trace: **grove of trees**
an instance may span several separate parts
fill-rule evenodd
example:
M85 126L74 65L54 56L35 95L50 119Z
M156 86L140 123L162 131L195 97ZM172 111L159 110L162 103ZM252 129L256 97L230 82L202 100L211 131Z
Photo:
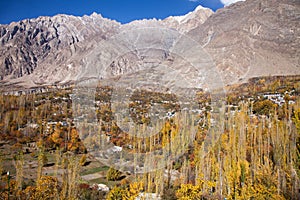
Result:
M93 138L89 138L91 146L101 145L97 135L101 134L110 139L111 143L128 151L146 153L167 147L172 150L185 151L180 157L167 161L166 167L140 174L127 174L111 167L106 172L105 183L110 184L110 192L102 192L91 187L91 182L85 181L80 177L81 170L87 163L87 149L72 118L72 103L70 98L71 90L61 90L49 93L33 94L17 96L0 94L0 147L5 148L9 144L11 157L7 154L0 156L0 170L1 174L0 189L0 199L63 199L134 199L142 193L147 194L155 193L163 199L195 200L204 199L300 199L300 112L299 81L298 77L281 78L264 77L259 79L253 78L243 87L233 87L232 91L227 96L227 107L222 124L223 129L213 129L214 134L221 136L214 140L208 149L204 149L203 141L211 129L211 111L209 95L203 95L198 104L206 108L198 117L195 139L188 145L181 143L168 147L168 143L175 140L179 134L181 120L188 121L193 121L190 116L184 115L179 119L175 116L167 119L156 135L142 139L131 136L119 128L112 115L110 100L110 88L100 88L95 100L100 102L95 112L100 128ZM132 97L132 102L129 106L132 112L130 116L137 125L148 124L150 119L146 114L152 102L164 102L171 99L170 103L162 104L167 109L172 109L177 112L180 108L174 96L138 91ZM25 164L24 156L28 154L32 155L37 162L36 175L31 183L25 182L24 177L28 168ZM264 92L283 92L288 91L285 95L286 100L283 105L279 105L268 99L263 98ZM50 151L54 160L54 174L43 175L44 168L49 162L49 157ZM192 128L184 128L184 134L191 134ZM13 163L14 169L7 169L7 162ZM30 143L36 143L35 147L26 149ZM87 131L85 136L91 133L87 126L82 129ZM11 175L6 174L8 170L12 171ZM288 103L291 98L294 103ZM162 125L158 123L155 127Z

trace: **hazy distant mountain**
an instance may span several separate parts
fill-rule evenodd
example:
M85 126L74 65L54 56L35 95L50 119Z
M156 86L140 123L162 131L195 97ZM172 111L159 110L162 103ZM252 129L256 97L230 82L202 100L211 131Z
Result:
M36 19L24 20L6 25L0 25L0 76L1 84L17 84L26 87L43 84L63 83L69 81L75 80L85 63L86 56L96 48L100 41L105 40L116 34L141 27L167 27L187 35L209 52L217 66L226 84L245 80L253 76L270 75L300 74L300 0L248 0L237 3L219 10L215 13L209 9L200 6L194 11L182 16L169 17L163 20L139 20L123 25L115 21L109 20L95 13L89 16L77 17L65 15L59 15L52 17L40 17ZM126 71L135 55L126 58L126 62L117 62L112 65L119 71Z

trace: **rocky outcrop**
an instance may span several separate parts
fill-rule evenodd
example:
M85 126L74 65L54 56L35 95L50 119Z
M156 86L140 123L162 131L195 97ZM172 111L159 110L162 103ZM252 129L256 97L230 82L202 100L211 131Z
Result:
M41 17L34 19L23 20L19 22L14 22L8 25L0 25L0 39L1 43L0 48L0 79L8 78L13 79L21 77L31 74L38 66L44 69L46 68L42 67L48 64L53 64L53 68L59 71L63 61L68 59L71 55L75 53L76 44L82 41L87 41L96 38L99 40L104 39L115 33L120 24L114 21L106 19L99 15L94 13L90 16L77 17L65 15L57 15L53 17Z

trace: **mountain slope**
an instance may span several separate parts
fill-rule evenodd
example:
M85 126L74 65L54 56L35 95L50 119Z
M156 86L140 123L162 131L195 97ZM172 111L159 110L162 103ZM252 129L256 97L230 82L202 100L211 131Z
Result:
M87 56L94 51L102 40L106 40L115 34L130 32L130 30L141 29L146 27L169 28L184 34L198 42L212 57L225 83L228 84L245 81L249 78L257 76L299 74L300 70L300 2L296 0L246 0L226 7L215 12L200 6L193 11L183 16L169 17L163 20L139 20L123 25L115 21L109 20L95 13L90 16L77 17L64 15L59 15L52 17L44 17L12 23L8 25L0 25L0 76L1 84L13 84L29 87L37 85L63 83L76 80L81 71L81 67L85 65ZM114 73L128 70L131 64L137 61L139 52L131 53L133 54L113 63ZM167 52L157 52L154 54L161 54L162 58L167 59Z
M300 74L300 1L294 0L250 0L237 3L219 10L204 23L188 33L188 35L200 43L210 54L213 58L221 74L224 74L224 79L226 83L231 83L234 81L242 81L254 76L273 75Z
M76 44L82 41L87 41L91 39L101 40L115 33L120 25L119 23L104 18L100 15L94 13L90 16L77 17L65 15L59 15L52 17L40 17L36 19L25 20L18 22L14 22L8 25L0 25L0 32L1 43L0 48L0 62L1 66L0 71L0 79L13 79L25 76L33 73L36 68L45 68L46 65L51 64L53 68L58 68L59 72L63 66L65 61L76 52Z

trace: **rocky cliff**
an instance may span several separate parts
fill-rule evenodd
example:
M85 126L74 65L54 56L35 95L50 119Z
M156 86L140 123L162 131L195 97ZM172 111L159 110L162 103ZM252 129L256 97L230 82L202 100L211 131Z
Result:
M72 72L79 71L73 68L71 61L68 65L66 61L79 52L77 51L78 43L82 42L81 46L85 41L88 47L88 41L93 40L96 42L115 34L120 26L120 23L104 18L100 15L94 13L89 16L77 17L65 15L57 15L53 17L40 17L36 19L29 19L18 22L14 22L8 25L0 25L0 38L1 43L0 48L0 79L10 81L21 77L25 77L36 71L33 81L37 83L43 83L42 77L47 76L47 80L60 81L66 76L57 77L56 75ZM53 74L53 70L59 72L58 74ZM48 70L48 67L53 68ZM48 76L53 76L52 78Z

